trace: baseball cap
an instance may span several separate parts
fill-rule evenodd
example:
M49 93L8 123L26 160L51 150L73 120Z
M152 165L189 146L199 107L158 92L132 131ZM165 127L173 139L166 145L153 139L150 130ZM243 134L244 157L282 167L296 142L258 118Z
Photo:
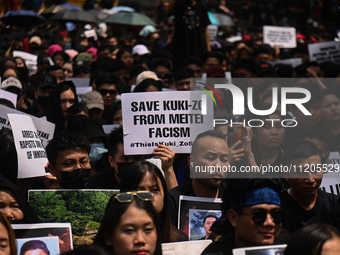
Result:
M135 45L132 49L132 55L136 55L134 54L141 55L150 54L150 52L145 45L141 44L139 44Z
M145 71L141 73L137 76L136 81L136 85L138 85L143 81L147 79L153 79L157 81L160 80L156 74L155 72L149 71Z
M16 78L14 77L10 77L8 78L2 82L1 87L1 89L5 89L4 90L10 87L15 87L21 90L22 90L22 87L23 89L21 82Z
M92 55L90 53L82 52L83 53L79 53L76 57L76 61L82 60L83 61L87 62L91 62L93 59Z
M102 110L104 110L104 102L102 97L100 93L96 91L90 91L84 94L81 102L85 104L88 109L90 110L94 108L98 108Z
M54 75L47 73L40 76L37 82L37 88L54 87L57 85L57 79Z
M41 38L38 36L34 36L29 40L29 44L35 43L39 46L41 46L42 42Z
M77 60L74 64L73 69L74 67L74 72L75 74L76 70L82 67L86 68L90 70L91 68L89 62L82 60Z

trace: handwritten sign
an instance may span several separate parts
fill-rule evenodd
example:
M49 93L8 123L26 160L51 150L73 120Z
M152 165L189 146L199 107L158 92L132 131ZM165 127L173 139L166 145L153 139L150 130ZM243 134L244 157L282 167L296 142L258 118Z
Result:
M269 45L273 47L277 45L281 48L295 48L296 46L296 31L294 27L288 27L268 26L263 26L263 35L264 43Z
M325 42L312 44L308 44L309 55L310 57L310 61L316 61L319 63L325 62L326 61L330 61L339 64L340 62L340 42L337 42L334 41L330 42Z
M39 137L37 130L31 117L17 114L8 114L11 123L14 140L15 145L18 157L18 178L28 178L46 175L45 168L46 163L47 165L47 156L42 142ZM26 125L22 125L23 122Z
M196 91L178 91L174 92L130 93L122 94L122 104L124 139L124 153L128 155L143 154L150 154L158 144L164 144L170 147L177 153L190 153L192 143L196 136L200 133L213 128L213 110L211 97L207 97L207 115L202 115L202 95L206 92Z

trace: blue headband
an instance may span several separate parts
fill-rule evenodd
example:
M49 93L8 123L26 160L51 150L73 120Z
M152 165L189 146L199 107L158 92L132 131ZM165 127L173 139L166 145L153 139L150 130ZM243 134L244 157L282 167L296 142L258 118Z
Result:
M262 204L262 203L269 204L273 204L281 206L279 195L274 189L267 187L263 187L254 190L248 191L245 200L240 200L235 203L236 204L236 208L240 208L251 205Z

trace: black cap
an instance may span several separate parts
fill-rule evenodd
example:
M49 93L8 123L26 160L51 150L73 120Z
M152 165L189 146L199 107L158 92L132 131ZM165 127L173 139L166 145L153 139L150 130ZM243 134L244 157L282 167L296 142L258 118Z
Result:
M37 82L37 88L41 88L50 87L54 88L57 84L57 79L54 75L47 73L40 76Z

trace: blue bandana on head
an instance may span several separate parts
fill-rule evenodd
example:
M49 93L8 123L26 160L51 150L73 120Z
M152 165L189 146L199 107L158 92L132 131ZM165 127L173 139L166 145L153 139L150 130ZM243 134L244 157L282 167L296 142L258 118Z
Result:
M279 195L274 189L267 187L264 187L256 189L247 192L247 196L246 196L245 200L240 200L236 202L236 208L239 208L251 205L262 204L274 204L280 206L281 206Z

